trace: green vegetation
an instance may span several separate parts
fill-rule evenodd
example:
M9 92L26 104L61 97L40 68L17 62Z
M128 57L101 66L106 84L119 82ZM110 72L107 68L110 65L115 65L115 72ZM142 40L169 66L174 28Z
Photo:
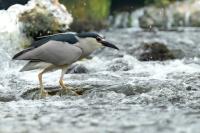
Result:
M79 31L80 29L83 30L96 30L100 29L106 25L105 21L109 15L111 2L110 0L100 0L102 1L96 0L60 0L60 2L64 4L67 8L70 13L72 13L72 14L74 18L74 22L71 27L74 30Z

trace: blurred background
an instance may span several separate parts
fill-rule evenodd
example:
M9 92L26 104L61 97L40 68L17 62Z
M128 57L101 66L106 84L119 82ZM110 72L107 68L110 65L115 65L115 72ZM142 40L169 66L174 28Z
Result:
M200 13L199 12L198 6L194 6L194 3L198 4L197 0L184 0L186 1L180 0L100 0L102 1L96 0L59 0L59 2L65 5L67 9L73 16L74 20L71 26L70 25L71 30L80 31L99 30L104 29L110 27L121 28L132 27L136 27L138 26L144 28L148 28L155 27L164 29L169 28L183 26L189 26L191 27L200 25L198 17ZM6 9L10 6L16 4L26 4L29 0L0 0L0 9Z
M50 133L134 133L199 133L200 126L200 11L200 0L28 0L0 0L0 133L40 133L38 132ZM70 66L64 81L81 95L79 97L67 95L60 96L55 93L59 91L58 80L60 72L54 72L44 75L44 83L47 90L55 95L43 99L39 99L38 83L37 76L38 71L18 72L27 61L13 61L12 56L30 45L38 37L68 31L74 31L79 32L90 31L97 32L105 36L107 40L119 47L119 51L107 48L103 48L96 51L86 60L79 61Z

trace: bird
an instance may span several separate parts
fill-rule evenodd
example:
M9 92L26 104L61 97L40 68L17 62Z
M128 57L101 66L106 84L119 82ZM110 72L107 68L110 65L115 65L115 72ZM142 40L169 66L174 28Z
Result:
M73 32L63 32L65 33L60 33L46 36L38 37L37 40L33 41L31 45L27 48L21 51L14 55L12 59L15 60L27 60L28 62L20 71L20 72L40 69L42 70L38 73L38 77L40 88L40 97L42 98L48 96L48 92L45 89L43 83L42 77L44 73L50 72L56 70L60 70L61 68L61 75L59 80L59 84L62 89L64 92L71 91L64 83L63 79L64 75L67 71L69 66L74 63L87 57L96 50L103 47L107 47L119 50L117 46L106 40L104 36L98 33L94 32L83 32L79 33Z

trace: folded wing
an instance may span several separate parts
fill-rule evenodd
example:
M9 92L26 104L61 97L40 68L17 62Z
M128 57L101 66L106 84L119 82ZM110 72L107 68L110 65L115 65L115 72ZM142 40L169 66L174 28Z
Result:
M54 64L55 65L60 65L71 64L79 59L82 54L82 50L78 47L74 45L72 45L66 42L57 41L51 40L44 44L39 47L33 48L24 52L23 52L14 58L14 59L19 60L25 60L36 61L40 61Z

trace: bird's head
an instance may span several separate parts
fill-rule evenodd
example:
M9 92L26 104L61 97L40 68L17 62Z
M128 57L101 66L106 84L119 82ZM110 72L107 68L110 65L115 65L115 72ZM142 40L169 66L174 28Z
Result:
M78 33L77 35L81 40L85 40L83 41L98 48L103 47L108 47L119 50L120 49L113 44L105 40L105 37L99 34L92 32L85 32L81 33Z

